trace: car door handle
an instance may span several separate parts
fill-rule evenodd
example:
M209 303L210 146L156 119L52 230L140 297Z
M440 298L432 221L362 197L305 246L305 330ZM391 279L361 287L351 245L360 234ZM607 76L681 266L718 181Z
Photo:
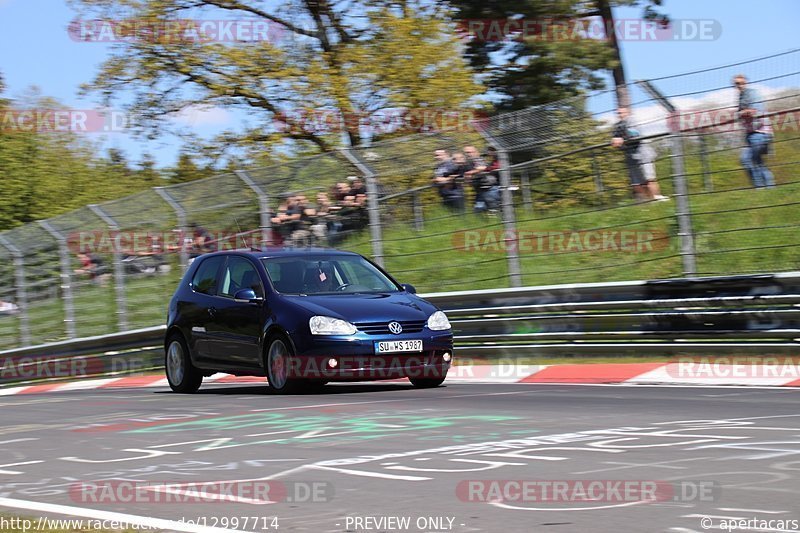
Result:
M209 309L208 307L208 312L209 316L213 318L215 315L217 311L218 310L214 307L210 307Z

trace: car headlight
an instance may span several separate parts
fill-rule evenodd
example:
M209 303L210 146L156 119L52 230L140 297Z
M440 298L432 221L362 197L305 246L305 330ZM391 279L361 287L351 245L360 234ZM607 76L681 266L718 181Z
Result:
M451 329L451 325L447 317L444 312L440 311L436 311L428 318L427 323L427 327L432 330L444 330Z
M351 335L356 333L357 329L354 325L347 321L325 316L313 316L309 321L310 330L313 335Z

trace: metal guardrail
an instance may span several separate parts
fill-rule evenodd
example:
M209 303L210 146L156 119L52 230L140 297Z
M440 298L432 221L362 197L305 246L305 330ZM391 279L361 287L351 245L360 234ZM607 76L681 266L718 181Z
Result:
M532 357L552 354L581 356L604 355L655 355L731 353L765 354L800 353L800 271L775 274L561 285L420 294L446 311L454 326L457 356L497 358ZM43 358L56 361L92 355L106 361L135 357L146 351L148 364L159 365L165 326L158 326L125 332L27 347L0 352L3 367L23 363L34 365ZM108 372L109 364L93 365L99 375ZM0 383L20 380L6 378L0 369Z

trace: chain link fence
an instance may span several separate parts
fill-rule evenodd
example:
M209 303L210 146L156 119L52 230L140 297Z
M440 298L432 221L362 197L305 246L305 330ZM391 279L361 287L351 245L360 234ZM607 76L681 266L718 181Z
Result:
M797 205L800 200L800 49L764 58L630 85L632 124L643 140L635 159L646 176L656 175L660 192L632 196L630 161L610 145L616 116L613 91L600 91L475 122L473 127L418 134L295 160L265 168L246 169L192 182L160 187L0 233L0 349L163 324L167 302L186 266L199 254L215 250L266 246L331 246L357 251L374 259L401 281L425 292L546 284L800 270ZM730 80L738 73L746 74L775 130L765 161L774 176L776 188L756 188L742 162L742 151L750 146L734 112L738 98ZM462 164L437 183L434 178L444 155ZM474 169L479 157L488 167L484 172Z

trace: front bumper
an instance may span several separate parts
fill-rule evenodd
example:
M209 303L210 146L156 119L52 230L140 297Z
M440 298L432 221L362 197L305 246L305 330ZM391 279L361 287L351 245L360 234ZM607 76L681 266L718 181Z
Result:
M293 359L289 369L289 378L328 381L354 381L408 378L433 379L445 377L452 363L453 349L453 334L449 332L434 335L429 333L425 335L411 333L391 336L358 334L354 336L313 337L309 343L296 345L296 355ZM422 352L408 352L375 354L375 343L384 341L411 340L423 340ZM449 354L450 360L445 362L445 354Z

